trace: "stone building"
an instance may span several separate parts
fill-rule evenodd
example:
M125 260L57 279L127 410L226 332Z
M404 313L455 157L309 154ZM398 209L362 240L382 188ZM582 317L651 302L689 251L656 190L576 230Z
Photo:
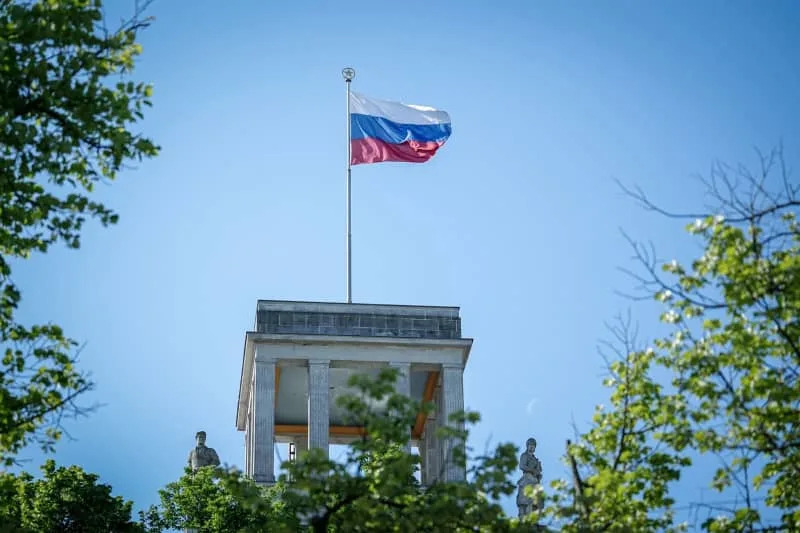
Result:
M382 367L391 366L400 369L397 391L418 400L435 403L432 415L419 414L409 430L412 444L418 447L422 461L421 481L425 484L437 480L464 480L464 466L451 461L452 442L439 440L434 432L452 413L464 410L463 373L473 340L462 337L459 308L449 307L274 301L262 300L258 302L254 330L246 333L236 419L237 429L245 433L245 473L258 482L270 483L275 481L274 443L294 443L298 451L312 447L328 451L330 444L346 444L360 436L363 428L347 425L345 413L336 406L336 398L349 392L347 381L353 373L377 374Z

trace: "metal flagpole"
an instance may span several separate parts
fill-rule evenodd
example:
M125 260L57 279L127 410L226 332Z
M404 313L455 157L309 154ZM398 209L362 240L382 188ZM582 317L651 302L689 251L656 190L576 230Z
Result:
M347 93L347 159L346 182L346 231L347 235L346 246L346 272L347 278L346 283L347 303L352 303L352 265L351 242L351 128L350 105L350 86L355 74L355 69L348 67L341 70L346 83Z

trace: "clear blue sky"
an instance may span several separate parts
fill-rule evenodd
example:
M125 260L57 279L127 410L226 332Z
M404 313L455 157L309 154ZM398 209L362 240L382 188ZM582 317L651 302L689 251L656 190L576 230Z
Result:
M75 440L59 444L55 459L94 471L139 508L157 501L157 489L180 475L196 430L203 428L224 462L243 465L243 436L234 425L244 332L252 327L257 299L344 300L345 98L340 68L352 65L358 72L352 88L370 96L438 107L451 113L454 134L434 159L425 165L389 164L357 166L353 172L354 301L461 306L464 334L476 339L465 377L466 404L484 415L472 438L475 446L536 436L547 480L567 474L559 459L574 422L584 428L595 404L605 401L597 342L607 336L603 323L632 304L614 294L634 284L616 269L631 264L629 250L618 229L654 243L664 259L696 251L679 223L641 211L614 186L613 179L641 186L667 207L690 210L703 204L694 174L706 173L714 160L753 162L753 148L784 142L789 164L800 163L800 5L792 2L430 2L418 5L368 2L158 2L149 8L156 21L142 36L144 52L135 77L155 84L154 106L140 127L163 147L162 154L97 193L121 214L120 223L111 229L88 225L80 252L58 249L17 266L25 319L56 322L85 344L80 366L92 372L98 388L86 401L105 404L94 415L67 425ZM633 307L645 335L658 329L654 306ZM108 7L112 22L133 8L133 1L117 0ZM37 450L25 451L31 469L44 459Z

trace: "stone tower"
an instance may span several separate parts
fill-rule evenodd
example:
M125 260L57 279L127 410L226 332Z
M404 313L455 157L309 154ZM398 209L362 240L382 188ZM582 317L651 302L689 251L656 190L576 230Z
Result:
M421 478L424 485L437 480L464 480L464 466L451 461L453 443L436 438L436 428L447 420L450 414L464 409L463 374L473 339L462 338L459 308L449 307L274 301L258 301L254 331L246 332L236 420L237 429L245 433L245 473L259 483L272 483L275 479L274 448L275 442L293 442L298 450L314 447L327 451L331 443L348 443L360 436L362 428L346 425L344 413L336 406L336 398L349 392L346 385L350 375L356 373L377 374L382 367L394 366L401 372L396 387L399 392L420 401L433 402L436 410L430 415L418 414L413 427L409 427L412 445L418 446L422 460Z

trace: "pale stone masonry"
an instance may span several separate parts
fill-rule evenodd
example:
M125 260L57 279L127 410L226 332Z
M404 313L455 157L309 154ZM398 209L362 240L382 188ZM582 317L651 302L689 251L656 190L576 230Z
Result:
M400 362L393 362L388 365L398 371L398 376L395 385L395 390L398 394L410 397L412 395L410 373L410 363ZM405 449L410 452L410 443ZM412 439L413 435L411 435Z
M409 430L412 444L419 447L422 460L421 479L426 485L439 480L457 481L465 478L465 466L452 461L453 442L439 442L435 429L446 423L450 414L464 409L463 372L473 340L461 337L461 321L458 307L443 307L282 301L258 301L254 331L246 333L236 421L237 428L245 433L245 472L257 482L270 483L275 480L274 442L295 442L298 452L312 447L327 451L330 443L347 443L360 436L361 430L336 403L338 396L351 393L346 380L354 373L376 374L382 367L396 367L399 372L396 391L420 401L433 402L436 407L430 417L420 413Z
M442 420L450 420L450 416L464 410L463 383L463 366L447 364L443 365L441 394L442 392L441 409ZM448 461L444 473L444 479L447 481L457 481L463 478L462 467L453 461ZM453 442L449 441L444 441L444 457L450 457L452 453ZM463 430L463 424L459 423L458 428Z
M275 361L257 357L253 374L254 403L255 407L251 414L254 425L254 432L253 467L252 476L255 481L262 482L274 481L274 458L273 447L269 444L274 442L275 411L270 400L275 394Z
M330 418L329 369L330 360L308 360L308 436L307 443L309 448L318 448L327 450L329 446Z

